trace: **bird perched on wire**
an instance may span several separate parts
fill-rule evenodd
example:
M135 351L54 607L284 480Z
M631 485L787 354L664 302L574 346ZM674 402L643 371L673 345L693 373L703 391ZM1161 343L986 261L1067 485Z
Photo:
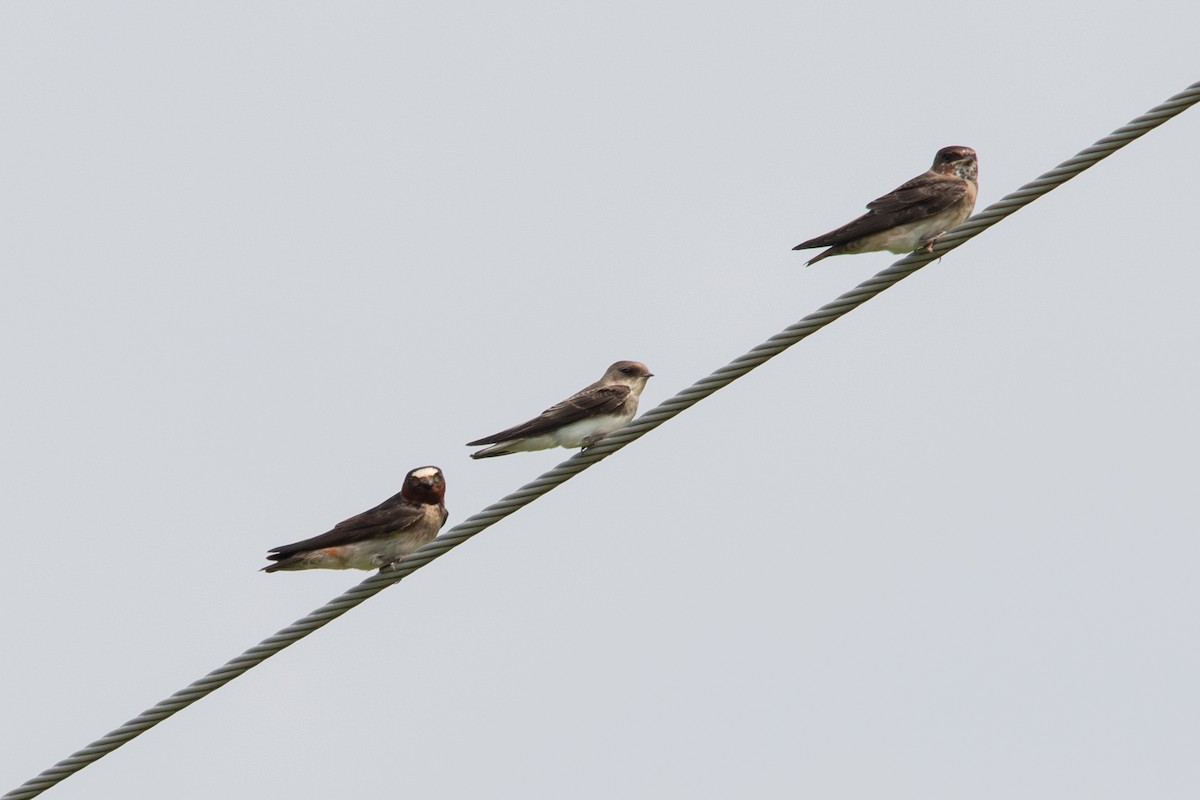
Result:
M601 379L561 402L547 409L536 418L486 437L469 442L466 446L493 445L470 455L475 459L506 455L518 452L542 450L558 446L568 448L592 446L605 436L627 424L636 414L639 398L651 373L644 364L634 361L618 361L608 368Z
M797 245L794 250L829 247L807 262L806 267L830 256L887 250L893 253L908 253L924 248L927 252L940 235L963 222L971 213L976 202L978 169L976 152L969 147L952 146L939 149L929 170L868 204L866 214L835 230Z
M263 568L265 572L311 569L353 569L370 570L393 564L435 537L446 521L448 513L443 501L446 487L443 473L438 467L426 466L409 471L399 493L373 508L338 524L331 531L306 540L273 548L266 558L276 562Z

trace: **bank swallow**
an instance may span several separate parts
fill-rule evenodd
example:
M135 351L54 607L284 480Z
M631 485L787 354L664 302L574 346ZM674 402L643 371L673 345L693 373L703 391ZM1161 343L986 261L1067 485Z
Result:
M923 248L927 251L941 234L963 222L973 210L977 194L977 160L975 150L962 146L950 146L939 150L929 170L868 204L866 214L835 230L797 245L794 250L829 247L807 262L809 266L829 256L887 250L893 253L909 253Z
M652 374L644 364L634 361L618 361L609 367L601 379L563 401L547 409L534 419L492 435L468 442L468 446L493 445L470 455L476 459L551 448L556 446L571 448L592 446L605 436L627 424L636 414L639 397Z
M263 568L265 572L311 569L375 569L394 563L435 537L446 521L448 513L444 504L445 480L440 469L432 465L411 470L407 475L400 493L369 510L340 523L327 533L302 541L273 548L266 558L276 562Z

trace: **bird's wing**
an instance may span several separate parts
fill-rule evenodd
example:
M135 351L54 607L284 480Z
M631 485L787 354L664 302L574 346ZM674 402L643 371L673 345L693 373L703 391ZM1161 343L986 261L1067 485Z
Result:
M424 507L407 501L397 494L375 507L339 523L330 531L303 541L272 548L270 558L284 558L299 552L345 545L400 533L416 524L425 517Z
M904 216L896 224L926 218L937 214L963 199L967 192L968 184L961 178L933 173L926 173L907 182L896 189L868 204L867 209L880 214L896 214Z
M484 445L545 434L588 417L617 414L623 406L631 391L629 386L618 384L594 385L547 409L536 418L489 436L468 443L468 446Z
M835 230L801 244L793 249L804 249L842 244L894 227L914 222L934 216L963 200L967 192L967 183L959 178L932 173L924 173L868 204L868 213Z

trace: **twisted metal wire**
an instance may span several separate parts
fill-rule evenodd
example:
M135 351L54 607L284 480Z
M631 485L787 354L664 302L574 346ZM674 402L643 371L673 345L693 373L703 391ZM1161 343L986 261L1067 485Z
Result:
M477 513L391 567L383 569L301 619L135 717L118 728L6 794L0 800L29 800L321 627L528 504L613 453L912 274L1193 105L1200 101L1200 81L1032 181L1026 184L940 237L929 252L912 253L668 400L594 446L572 456L553 469Z

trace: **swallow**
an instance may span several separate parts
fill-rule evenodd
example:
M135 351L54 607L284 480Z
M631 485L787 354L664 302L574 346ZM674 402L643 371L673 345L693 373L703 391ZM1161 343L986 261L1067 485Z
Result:
M978 169L976 152L968 146L949 146L939 150L930 169L867 205L866 214L835 230L797 245L794 250L829 247L807 262L806 267L830 256L886 250L899 254L924 249L927 253L942 234L963 222L971 213L976 202Z
M435 537L446 521L448 513L444 504L445 484L444 474L438 467L426 466L409 471L400 492L374 508L343 521L324 534L295 543L272 548L266 558L275 562L261 569L266 572L311 569L376 569L394 563Z
M601 379L561 402L548 408L536 418L486 437L469 442L466 446L493 445L470 455L475 459L506 455L518 452L542 450L557 446L567 448L590 447L608 434L626 425L636 414L640 395L652 374L644 364L634 361L618 361L608 368Z

